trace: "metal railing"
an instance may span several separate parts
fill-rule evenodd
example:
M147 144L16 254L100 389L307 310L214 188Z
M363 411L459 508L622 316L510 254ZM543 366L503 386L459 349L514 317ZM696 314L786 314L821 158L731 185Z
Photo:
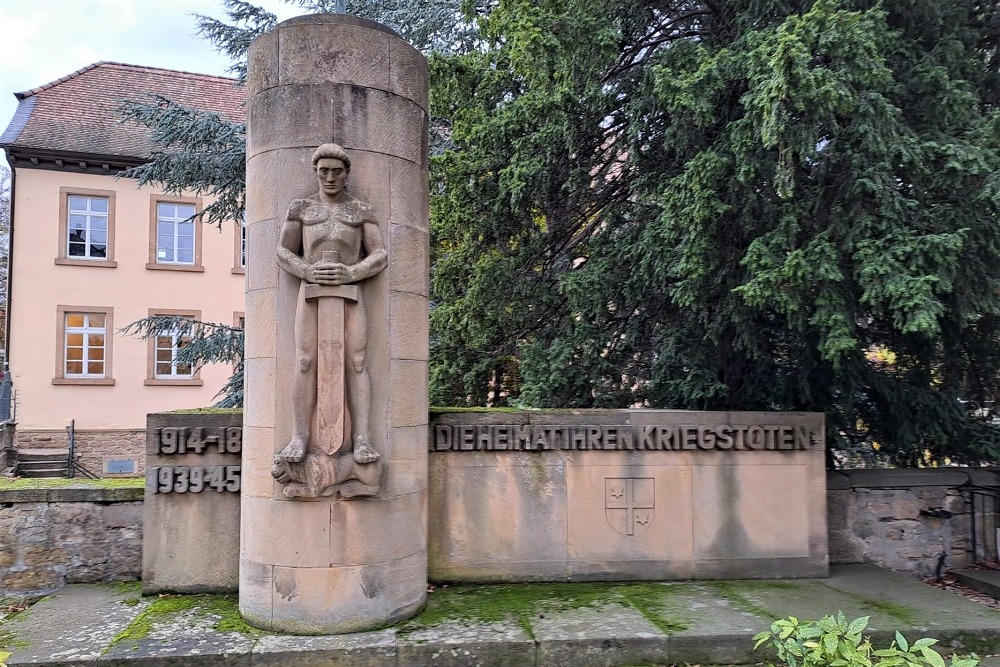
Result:
M67 428L68 436L67 478L73 479L78 472L84 477L91 479L99 479L98 475L92 472L80 464L75 459L75 418Z
M971 541L972 557L975 564L1000 570L1000 488L980 486L969 486L970 495Z

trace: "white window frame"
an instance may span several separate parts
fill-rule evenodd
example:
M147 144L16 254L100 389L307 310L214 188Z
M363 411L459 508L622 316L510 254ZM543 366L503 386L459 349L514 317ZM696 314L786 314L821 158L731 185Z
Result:
M113 360L113 308L100 306L56 305L55 367L52 385L114 385L112 364ZM94 334L104 336L103 351L103 374L89 372L86 358L93 347L90 343L89 336ZM81 360L68 360L69 335L80 335L83 339L81 345L72 347L81 349ZM82 361L80 373L67 373L69 361ZM67 326L71 316L84 316L83 326ZM104 328L95 326L90 318L95 315L104 315Z
M68 312L64 314L65 320L63 342L63 377L73 379L102 379L107 377L107 316L103 313L77 312ZM82 335L82 343L80 347L82 355L80 360L70 360L69 355L69 336L75 334ZM101 349L100 363L103 370L99 373L90 373L89 368L91 361L89 352L93 349ZM69 318L75 316L83 316L83 325L78 327L69 326ZM97 346L91 346L90 341L90 335L101 335L104 341L103 345ZM82 365L82 372L78 373L69 372L69 363L79 361ZM98 315L104 319L103 327L91 326L90 322L93 315Z
M197 221L194 217L197 213L197 206L192 202L156 201L156 244L155 249L156 263L168 265L195 266L198 262L198 254ZM189 223L191 227L191 261L182 261L178 259L180 247L179 240L183 236L179 234L181 224ZM161 230L162 225L170 225L171 229L173 261L160 257L160 238L165 235ZM160 212L160 206L169 206L174 207L175 216L163 216ZM191 214L186 216L179 213L182 207L191 209Z
M65 255L67 259L107 262L110 248L111 221L110 216L112 203L109 197L86 194L68 193L67 197L66 210L66 240ZM74 255L71 251L73 245L79 245L73 242L71 219L74 215L83 216L86 220L84 247L84 255ZM104 228L104 256L95 256L91 254L91 247L93 243L89 241L94 232L93 225L94 220L102 220ZM104 202L106 211L102 212L93 210L93 203L96 199ZM86 209L76 209L72 207L74 199L83 199L86 203Z

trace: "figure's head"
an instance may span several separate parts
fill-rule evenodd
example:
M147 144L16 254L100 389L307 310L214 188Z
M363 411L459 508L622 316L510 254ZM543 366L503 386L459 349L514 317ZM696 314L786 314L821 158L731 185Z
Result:
M350 160L343 148L336 144L329 143L319 146L312 156L312 160L319 184L321 193L332 201L339 201L344 191L347 176L350 170Z
M347 174L349 174L351 166L351 161L345 150L340 145L333 143L326 143L317 147L312 156L312 163L315 170L319 161L323 158L340 160L343 164Z

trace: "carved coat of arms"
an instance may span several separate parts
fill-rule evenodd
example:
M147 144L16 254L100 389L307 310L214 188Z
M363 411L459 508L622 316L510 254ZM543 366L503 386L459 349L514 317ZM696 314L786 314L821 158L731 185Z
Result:
M615 530L621 534L630 536L643 531L652 523L654 508L654 478L605 478L605 512L608 523Z

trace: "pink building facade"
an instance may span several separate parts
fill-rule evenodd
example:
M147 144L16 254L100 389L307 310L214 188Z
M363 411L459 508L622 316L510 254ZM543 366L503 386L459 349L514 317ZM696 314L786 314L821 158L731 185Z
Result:
M243 91L232 79L111 63L97 63L49 84L17 94L21 105L0 140L13 171L12 219L9 279L7 358L16 393L17 447L66 447L68 425L74 421L77 449L86 468L100 473L109 458L134 458L136 473L142 470L146 413L209 406L233 369L225 363L193 368L172 363L174 353L186 341L183 329L147 342L121 332L122 327L152 314L181 315L204 321L239 324L243 315L244 241L242 226L236 221L218 228L190 219L212 200L193 192L176 197L115 175L122 169L143 163L154 149L144 128L120 124L116 109L120 101L154 93L186 105L218 113L234 121L243 123Z

